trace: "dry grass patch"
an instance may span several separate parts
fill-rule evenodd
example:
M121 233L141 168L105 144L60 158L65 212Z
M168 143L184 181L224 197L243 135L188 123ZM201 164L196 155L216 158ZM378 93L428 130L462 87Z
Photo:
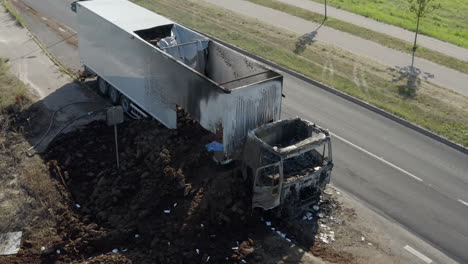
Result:
M0 110L2 110L9 106L15 105L17 102L21 106L27 94L27 89L25 85L19 80L9 72L8 60L0 58Z
M39 156L28 156L26 152L31 145L24 137L24 124L20 120L25 113L25 109L31 105L26 86L8 71L8 66L6 61L0 58L0 176L0 232L23 231L23 241L34 241L38 253L41 246L46 246L51 243L57 231L51 227L56 227L52 209L61 199L60 195L49 175L48 168Z

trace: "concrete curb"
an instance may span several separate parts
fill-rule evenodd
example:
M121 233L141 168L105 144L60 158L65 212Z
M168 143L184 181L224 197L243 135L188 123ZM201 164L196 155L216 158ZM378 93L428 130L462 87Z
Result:
M439 142L455 149L465 154L468 154L468 148L454 142L446 138L436 134L418 125L403 119L380 108L365 102L353 96L349 95L334 88L309 78L304 75L281 66L273 62L248 52L240 48L204 33L194 30L199 33L215 40L218 42L243 54L252 57L261 62L269 66L287 73L295 77L320 88L343 98L369 110L381 115L406 127L411 129Z

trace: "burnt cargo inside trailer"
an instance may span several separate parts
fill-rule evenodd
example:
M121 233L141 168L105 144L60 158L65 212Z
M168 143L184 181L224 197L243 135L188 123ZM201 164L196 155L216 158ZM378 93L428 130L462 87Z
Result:
M226 156L234 157L241 152L248 131L255 128L280 119L283 76L251 58L220 44L205 36L135 4L124 0L95 0L79 2L77 8L79 50L83 65L96 74L146 112L169 128L176 128L176 106L181 106L205 128L222 137Z

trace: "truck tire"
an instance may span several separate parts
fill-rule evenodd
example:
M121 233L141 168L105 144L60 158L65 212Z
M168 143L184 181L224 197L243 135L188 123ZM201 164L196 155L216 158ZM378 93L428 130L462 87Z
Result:
M116 105L120 103L120 92L112 86L110 85L108 86L108 90L109 98L110 100L113 105Z
M109 85L105 80L100 77L98 77L97 82L97 87L100 94L105 96L106 95L107 95L109 89Z
M130 107L131 102L130 101L127 97L122 94L121 93L120 100L120 104L124 112L129 112L131 105Z

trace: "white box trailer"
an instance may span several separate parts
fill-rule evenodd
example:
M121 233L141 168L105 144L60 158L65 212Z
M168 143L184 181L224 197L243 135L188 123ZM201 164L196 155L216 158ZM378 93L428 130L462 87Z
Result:
M109 85L121 94L121 100L129 100L150 115L169 128L174 129L177 123L176 106L181 106L206 129L221 136L226 157L235 157L242 152L248 131L266 124L280 119L283 76L255 60L218 43L194 31L126 0L94 0L77 2L76 7L78 26L78 41L82 64L101 78L101 82Z

